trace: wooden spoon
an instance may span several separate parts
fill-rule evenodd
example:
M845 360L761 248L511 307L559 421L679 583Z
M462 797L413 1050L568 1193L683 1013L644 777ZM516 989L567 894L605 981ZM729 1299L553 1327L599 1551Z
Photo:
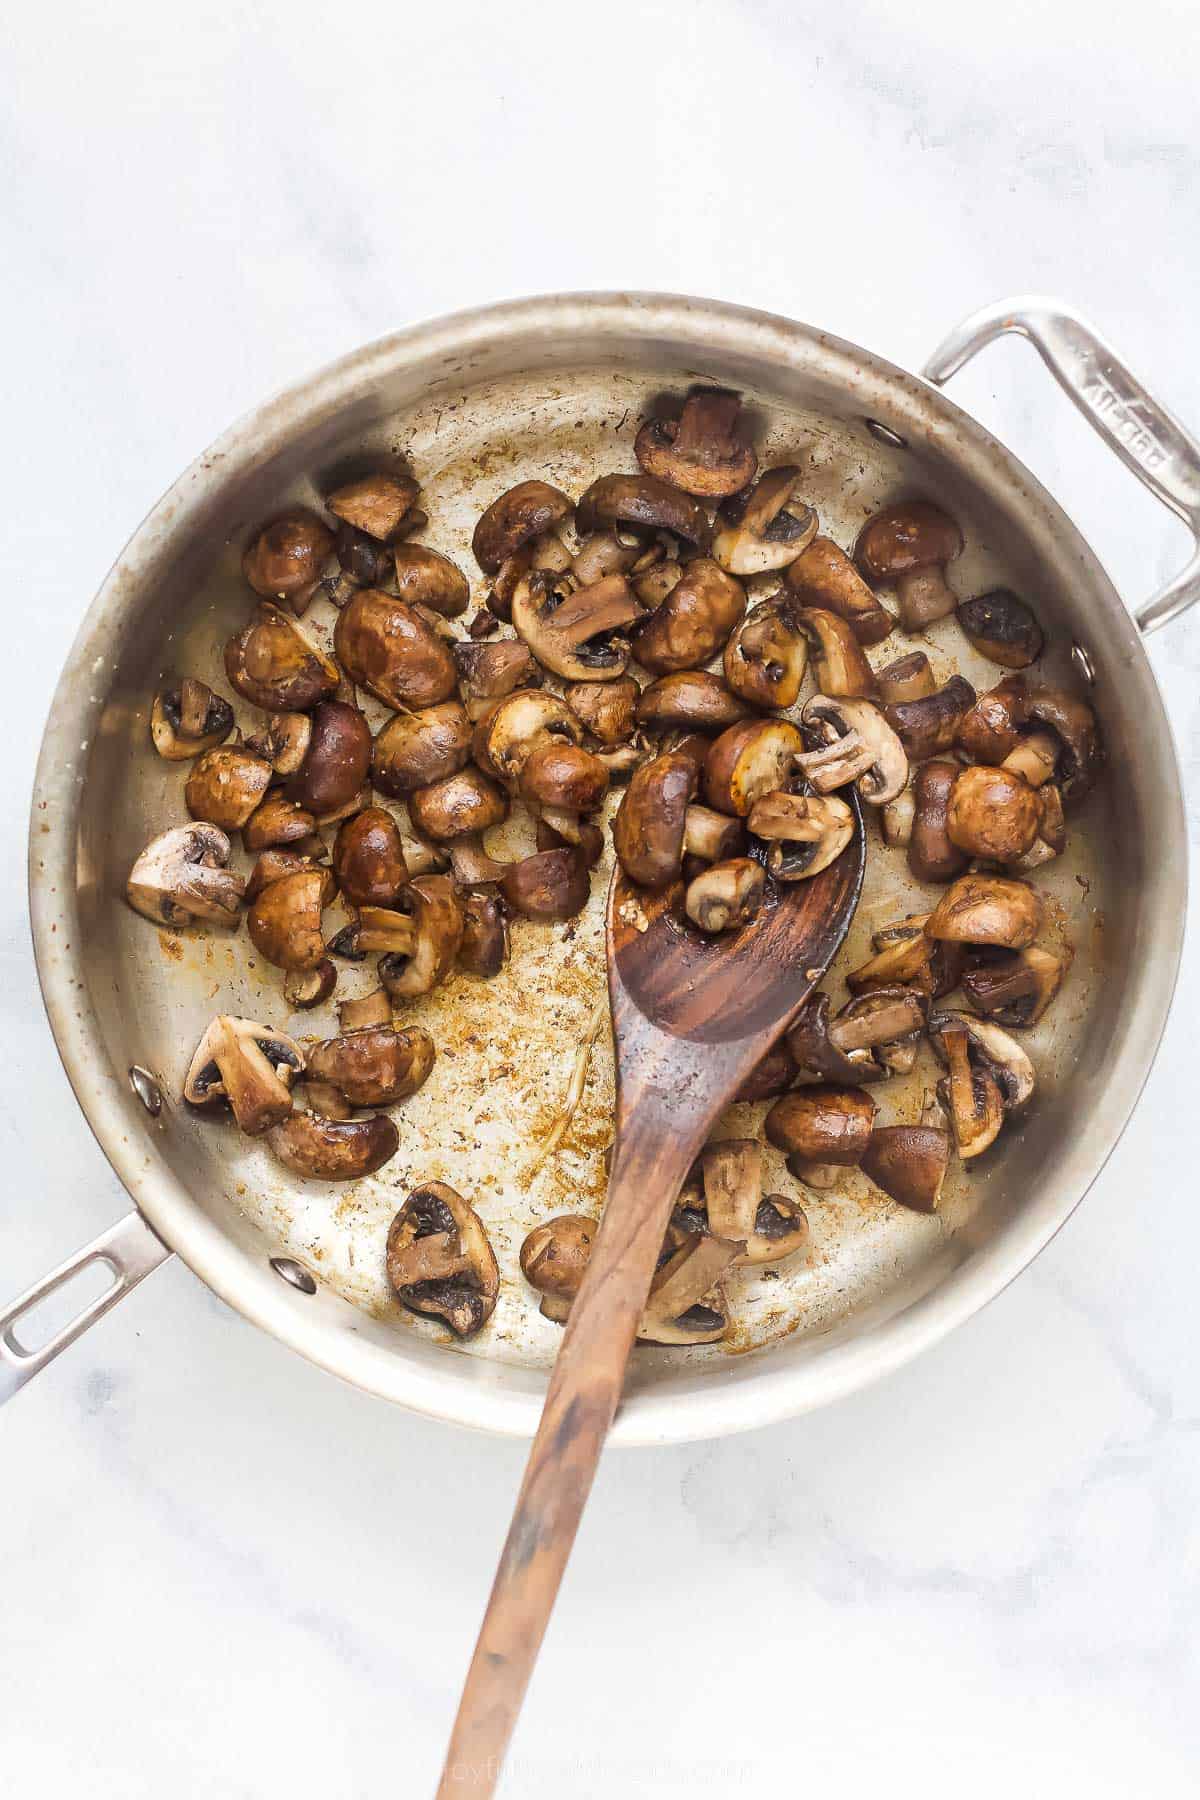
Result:
M703 938L681 919L680 888L654 895L632 888L616 870L610 890L607 920L607 959L617 1067L615 1138L607 1201L580 1292L574 1300L459 1707L438 1791L439 1799L493 1793L618 1400L628 1359L678 1191L712 1125L821 979L844 939L861 891L865 856L861 813L852 842L829 868L807 881L780 886L752 923L725 939Z

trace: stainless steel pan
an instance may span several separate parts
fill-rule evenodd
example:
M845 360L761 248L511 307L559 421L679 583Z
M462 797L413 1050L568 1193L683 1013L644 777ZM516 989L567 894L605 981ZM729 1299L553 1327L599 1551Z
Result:
M496 985L451 984L423 1005L441 1052L434 1080L401 1115L401 1154L376 1179L343 1193L292 1180L237 1134L187 1118L176 1100L187 1055L215 1006L283 1020L282 997L237 939L157 933L122 903L124 876L145 838L181 815L181 775L149 751L146 708L166 673L217 673L219 645L247 608L237 557L248 527L285 499L314 496L372 452L406 451L427 493L434 543L462 558L479 507L522 474L545 473L575 493L600 469L628 465L637 416L655 394L703 377L739 387L764 426L766 453L806 461L824 526L847 542L866 511L904 489L937 494L964 521L969 545L953 579L965 593L1002 578L1032 600L1053 642L1051 673L1089 684L1109 748L1109 772L1045 885L1079 956L1067 990L1033 1038L1041 1089L1031 1114L984 1173L959 1182L940 1221L900 1213L856 1176L814 1208L815 1258L774 1282L746 1282L734 1343L701 1351L639 1351L614 1436L619 1443L668 1442L756 1426L826 1401L903 1362L984 1304L1033 1258L1086 1192L1123 1129L1153 1060L1176 977L1186 903L1186 844L1176 753L1141 637L1200 598L1200 557L1131 619L1086 543L1046 492L1005 448L939 392L940 384L998 332L1025 334L1081 410L1147 487L1200 534L1200 449L1078 317L1050 301L1018 300L969 319L917 377L811 327L714 302L633 293L529 299L420 326L363 349L269 403L199 458L132 537L88 614L59 684L38 765L30 841L31 908L37 960L49 1019L78 1100L136 1209L0 1315L0 1399L8 1396L174 1251L225 1300L316 1362L369 1390L434 1416L519 1435L533 1431L558 1333L529 1307L515 1269L517 1245L534 1217L599 1201L612 1074L602 1050L568 1149L529 1178L529 1156L561 1093L567 1061L601 986L600 891L574 933L518 930L511 969ZM389 1303L382 1271L382 1233L410 1180L446 1177L476 1198L509 1279L489 1331L458 1354ZM21 1319L34 1303L93 1262L112 1270L112 1287L38 1351L22 1346ZM887 917L916 904L879 857L848 955ZM952 626L932 649L987 686L997 671L964 655ZM914 1105L912 1084L882 1096L891 1117Z

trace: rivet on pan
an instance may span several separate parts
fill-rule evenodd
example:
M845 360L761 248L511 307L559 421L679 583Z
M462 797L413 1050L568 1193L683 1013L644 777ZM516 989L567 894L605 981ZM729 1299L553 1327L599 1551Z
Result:
M1089 653L1084 647L1077 642L1073 642L1071 649L1071 659L1077 672L1088 685L1094 685L1096 677L1093 663Z
M311 1273L295 1260L285 1257L271 1257L270 1267L284 1280L300 1291L308 1295L314 1295L317 1289L317 1284Z
M879 441L893 448L907 448L908 444L905 438L881 422L871 417L865 417L864 423L869 433Z
M129 1068L129 1080L134 1093L151 1117L158 1117L162 1110L163 1098L160 1087L155 1077L143 1066L135 1064Z

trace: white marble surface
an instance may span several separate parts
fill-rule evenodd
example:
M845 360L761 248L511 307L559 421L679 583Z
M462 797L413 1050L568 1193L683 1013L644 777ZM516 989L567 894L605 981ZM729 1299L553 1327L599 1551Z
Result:
M716 294L806 317L914 366L961 313L1010 291L1055 291L1082 305L1184 417L1200 427L1197 12L1181 0L1143 0L1136 10L1021 0L996 10L858 0L827 9L750 0L616 0L603 10L449 0L418 10L367 0L355 6L44 2L21 13L3 73L4 605L7 639L0 990L7 1050L1 1106L0 1292L14 1291L122 1211L123 1197L72 1104L37 999L22 889L26 798L42 716L78 618L128 531L182 466L234 416L296 374L411 318L535 288L635 285ZM1200 959L1193 929L1180 1003L1135 1123L1086 1204L1029 1274L938 1352L837 1409L738 1441L612 1458L604 1468L527 1708L506 1790L512 1796L824 1791L841 1795L1049 1792L1193 1794L1200 1778L1196 1643L1200 1428L1195 1289L1200 1243L1191 1125ZM0 1425L0 1764L5 1792L94 1799L428 1792L523 1457L520 1448L439 1429L344 1390L247 1326L171 1265L7 1409ZM1020 344L993 349L955 391L1025 457L1071 510L1132 600L1181 559L1183 536L1093 442ZM1151 647L1186 760L1192 840L1200 833L1200 617L1160 634Z

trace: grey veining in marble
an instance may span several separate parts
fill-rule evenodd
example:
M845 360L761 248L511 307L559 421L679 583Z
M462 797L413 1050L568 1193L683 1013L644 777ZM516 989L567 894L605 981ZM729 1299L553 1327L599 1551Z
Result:
M762 0L615 0L604 11L448 0L436 7L194 4L186 8L47 0L12 27L2 83L6 668L0 983L6 1050L1 1112L0 1288L12 1292L119 1213L123 1200L71 1100L40 1011L27 935L22 864L28 787L44 708L79 615L132 525L186 462L235 416L290 377L406 320L521 290L627 284L717 294L821 322L914 368L958 316L1003 293L1055 291L1085 309L1180 416L1200 428L1197 12L1176 0L1123 9L1015 0L1005 10L854 0L832 9ZM608 1461L529 1700L506 1793L522 1797L784 1792L1001 1796L1020 1788L1174 1800L1200 1783L1197 1626L1200 1411L1195 1289L1200 1250L1191 1070L1200 977L1194 930L1172 1026L1134 1124L1088 1201L1027 1277L935 1354L834 1410L742 1440ZM343 1389L234 1318L181 1268L169 1266L7 1410L0 1424L0 1764L5 1792L107 1800L428 1792L523 1458L520 1448L432 1427ZM1142 598L1183 557L1183 535L1091 438L1021 343L996 345L952 390L1025 458L1074 514L1130 599ZM1161 633L1152 648L1186 766L1192 841L1200 840L1200 618Z

